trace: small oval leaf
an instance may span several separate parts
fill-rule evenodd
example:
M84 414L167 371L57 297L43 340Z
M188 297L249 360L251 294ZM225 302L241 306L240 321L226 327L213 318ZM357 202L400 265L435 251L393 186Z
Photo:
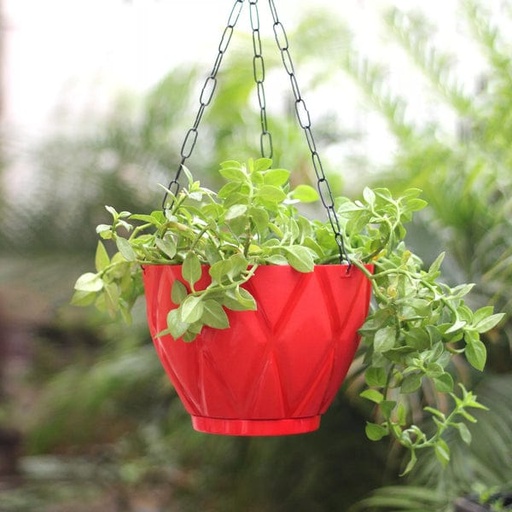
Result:
M94 273L89 272L80 276L77 280L75 284L74 289L79 291L86 292L97 292L103 289L104 284L102 280L99 275Z
M204 306L202 301L200 297L189 295L182 303L179 308L180 316L180 320L186 323L191 324L199 320L202 315L204 310Z
M192 252L188 252L183 263L182 270L182 276L192 287L201 277L202 272L200 260L196 254Z

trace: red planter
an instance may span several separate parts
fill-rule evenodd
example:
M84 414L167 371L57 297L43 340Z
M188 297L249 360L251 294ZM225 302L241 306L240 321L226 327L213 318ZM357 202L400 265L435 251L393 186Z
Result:
M258 311L228 312L230 329L220 330L205 327L195 341L188 343L166 336L156 337L157 333L165 329L168 310L176 307L170 299L172 283L181 278L181 265L154 265L143 268L149 328L162 363L186 409L191 415L194 429L202 432L233 435L280 435L310 432L319 428L320 417L331 404L345 377L359 343L358 331L367 315L371 293L371 284L361 271L353 267L348 274L345 265L316 266L312 273L300 273L287 266L260 266L245 287L256 298ZM205 265L199 287L206 287L209 281L208 269Z

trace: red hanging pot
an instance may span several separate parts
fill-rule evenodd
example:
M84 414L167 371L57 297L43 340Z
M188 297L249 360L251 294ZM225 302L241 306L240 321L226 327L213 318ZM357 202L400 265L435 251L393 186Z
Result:
M184 406L191 416L194 429L202 432L233 435L280 435L310 432L319 428L320 418L332 402L346 375L359 343L358 331L367 316L371 292L371 283L359 269L352 267L348 273L345 265L317 265L312 273L300 273L287 266L261 266L245 286L257 301L257 311L227 312L231 327L223 330L204 327L202 333L192 342L187 343L168 336L155 336L167 327L166 319L169 310L177 307L171 300L172 283L177 279L184 283L179 265L149 265L144 267L144 281L149 328L159 357ZM209 284L208 266L203 266L203 278L197 284L197 289Z

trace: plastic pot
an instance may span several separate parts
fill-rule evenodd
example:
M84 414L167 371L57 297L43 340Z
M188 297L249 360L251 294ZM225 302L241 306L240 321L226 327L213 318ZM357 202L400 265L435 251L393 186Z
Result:
M260 266L245 287L256 299L257 311L227 312L231 327L223 330L204 327L202 333L192 342L187 343L168 336L156 337L165 328L168 311L177 306L171 302L171 286L177 278L185 284L181 274L181 265L151 265L143 267L149 329L161 362L192 420L193 427L198 431L217 434L267 436L310 432L319 428L320 418L332 402L344 379L356 352L360 338L358 331L367 316L371 294L371 283L359 269L352 267L348 273L346 265L319 265L310 273L300 273L287 266ZM209 284L208 267L204 265L202 278L196 285L199 290Z

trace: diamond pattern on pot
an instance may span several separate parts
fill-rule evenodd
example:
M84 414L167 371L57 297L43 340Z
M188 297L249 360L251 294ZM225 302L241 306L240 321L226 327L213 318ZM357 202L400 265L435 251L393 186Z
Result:
M175 279L181 279L181 266L145 266L144 273L149 327L159 356L168 375L188 412L194 416L229 419L271 420L314 417L326 411L343 381L351 363L359 342L358 330L367 315L370 297L370 284L362 272L353 267L347 276L345 265L316 266L312 273L300 273L287 266L261 266L246 286L256 299L258 306L257 311L229 312L230 329L218 330L206 327L194 342L187 343L165 336L157 339L156 334L166 328L167 311L175 306L170 300L170 289ZM201 286L208 286L208 269L204 266Z

